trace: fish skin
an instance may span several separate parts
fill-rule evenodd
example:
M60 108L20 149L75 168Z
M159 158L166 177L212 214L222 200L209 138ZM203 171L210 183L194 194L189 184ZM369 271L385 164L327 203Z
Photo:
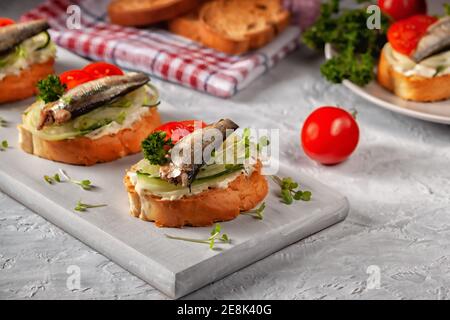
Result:
M191 149L190 159L193 161L195 157L194 141L202 141L202 146L201 150L203 156L203 151L213 143L215 147L219 147L231 133L235 131L239 126L230 119L222 119L217 122L200 130L197 130L180 140L174 147L180 148L182 150L187 149L185 150ZM210 160L202 157L202 163L175 163L173 159L171 158L169 163L160 167L160 178L176 185L180 184L184 187L190 187L202 166ZM220 142L212 141L210 140L204 141L203 136L206 131L211 129L216 129L220 131L222 138Z
M24 41L50 28L50 27L47 21L43 19L31 21L8 25L0 28L0 55L7 54L15 47Z
M142 73L136 73L135 72L122 75L118 75L105 77L84 83L68 91L57 101L48 103L41 111L41 117L37 129L40 130L44 127L54 123L61 124L79 116L89 112L108 103L116 100L122 96L133 91L138 88L144 85L150 80L148 76Z
M450 16L442 18L428 28L427 32L421 39L418 44L417 48L411 57L414 62L418 63L429 57L444 51L450 48Z

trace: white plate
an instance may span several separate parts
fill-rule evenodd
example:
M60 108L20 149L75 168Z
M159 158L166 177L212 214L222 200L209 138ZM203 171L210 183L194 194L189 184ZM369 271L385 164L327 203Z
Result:
M342 83L353 92L369 101L370 101L381 107L397 113L423 120L439 123L450 124L450 100L431 103L423 103L407 101L400 98L382 87L375 80L364 87L361 87L345 79ZM326 44L325 49L325 55L326 59L330 59L334 53L330 44Z
M302 174L298 168L281 167L279 175L289 176L300 182L304 188L312 191L313 197L310 202L296 202L290 206L280 203L278 188L271 183L271 190L266 200L265 220L257 220L249 216L241 215L232 221L221 223L223 229L232 240L232 244L219 244L221 251L213 251L206 245L172 240L165 237L165 233L182 237L201 238L208 237L211 228L187 228L179 229L157 228L154 224L130 216L127 195L122 180L127 168L141 159L143 155L134 155L112 162L91 167L72 166L45 160L25 153L18 148L16 125L21 121L21 114L32 99L13 104L2 105L0 113L9 123L8 127L0 129L1 139L9 140L10 148L0 153L0 189L48 220L71 234L171 297L177 298L221 278L282 248L345 219L350 207L346 198L315 180ZM89 179L98 187L91 191L84 191L80 187L67 183L48 185L42 176L55 174L61 167L75 179ZM88 62L64 50L58 50L57 70L80 68ZM194 117L188 110L174 107L163 101L158 108L164 121ZM108 206L81 213L72 210L79 199L91 204L108 204ZM255 123L255 115L247 114L234 119L243 126L250 126ZM197 116L208 121L220 118L220 114L213 114L212 108ZM265 124L265 128L270 128L270 124Z

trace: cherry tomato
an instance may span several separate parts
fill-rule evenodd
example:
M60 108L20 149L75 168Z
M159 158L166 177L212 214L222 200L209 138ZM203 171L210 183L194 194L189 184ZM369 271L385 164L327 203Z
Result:
M108 76L117 75L122 75L124 74L122 70L116 66L115 65L104 62L95 62L97 63L92 63L83 68L83 71L92 76L92 77L96 79Z
M0 17L0 27L6 26L8 25L15 24L15 21L9 18L6 18Z
M436 22L438 19L435 17L424 15L418 15L399 21L391 25L388 31L387 35L389 42L394 49L399 52L406 55L411 55L416 48L420 40L425 34L429 26Z
M339 163L347 159L355 150L359 140L359 128L353 116L347 111L340 108L329 106L325 106L317 109L310 114L304 123L301 133L301 143L306 154L312 159L322 164L330 165Z
M92 76L81 70L70 70L72 71L67 71L63 73L59 76L62 83L66 84L67 88L67 90L69 90L77 86L86 82L94 80Z
M154 131L162 131L166 132L166 137L167 139L171 138L173 143L176 143L184 137L196 130L206 127L206 123L202 121L196 120L187 120L183 121L179 121L169 122L155 129Z
M422 14L427 14L427 5L425 0L379 0L378 4L382 11L392 17L395 21L407 18L415 15Z

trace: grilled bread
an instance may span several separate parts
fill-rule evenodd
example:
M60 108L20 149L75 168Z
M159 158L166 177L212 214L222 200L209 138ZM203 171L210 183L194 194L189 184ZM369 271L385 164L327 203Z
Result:
M54 63L54 59L51 59L44 63L34 64L28 68L21 70L19 74L15 75L8 75L0 81L0 103L11 102L28 98L37 93L36 85L38 81L46 77L50 74L54 73L53 67Z
M171 19L195 9L199 4L201 0L114 0L109 5L108 10L109 18L113 23L126 26L144 26Z
M255 165L255 169L249 177L242 173L235 179L229 183L227 188L221 189L210 189L198 194L174 200L165 200L150 193L138 194L128 175L125 176L124 181L129 197L131 215L146 221L154 221L157 226L162 227L207 226L220 221L227 221L236 218L242 212L247 211L253 208L266 197L268 190L268 184L265 178L261 174L261 163L259 162ZM130 171L136 171L135 167Z
M389 62L384 48L379 61L377 77L378 82L385 88L394 93L398 96L406 100L422 102L432 102L449 99L450 97L450 75L437 76L429 78L416 75L412 76L407 76L394 70L393 66Z
M169 22L169 29L173 32L189 38L193 40L198 41L207 46L229 54L241 54L253 49L259 48L270 42L275 36L286 28L289 22L289 12L282 8L281 0L214 0L203 4L196 12L175 19Z
M128 155L140 152L141 148L141 141L147 137L153 130L161 124L159 115L156 108L150 108L147 114L143 116L129 128L125 128L113 134L105 135L97 139L91 139L87 137L77 137L73 139L69 139L54 141L45 140L33 134L22 125L18 125L19 133L19 143L21 148L26 152L50 160L71 164L89 166L99 163L112 161Z

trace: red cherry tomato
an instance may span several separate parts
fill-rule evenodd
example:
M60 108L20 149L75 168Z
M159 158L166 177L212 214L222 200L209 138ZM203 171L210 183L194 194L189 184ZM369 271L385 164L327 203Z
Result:
M340 108L329 106L325 106L317 109L310 114L304 123L301 133L301 143L306 154L312 159L322 164L330 165L339 163L347 159L354 152L359 140L359 128L353 116L348 112Z
M92 63L83 68L83 71L92 76L92 77L96 79L108 76L117 75L122 75L124 74L122 70L116 66L115 65L104 62L95 62L97 63Z
M81 70L70 70L72 71L67 71L63 73L59 76L61 82L67 85L67 90L69 90L77 86L86 82L94 80L92 76Z
M179 121L169 122L155 129L154 131L162 131L166 132L166 137L167 139L171 138L173 143L176 143L184 137L196 130L206 127L206 123L202 121L196 120L187 120L183 121Z
M392 17L395 21L407 18L415 15L422 14L427 14L427 5L425 0L379 0L378 4L382 11Z
M390 44L397 51L408 56L411 55L416 48L420 40L425 34L429 26L436 22L438 19L435 17L423 15L417 15L412 17L399 21L395 23L389 28L387 36Z
M15 24L15 21L9 18L0 17L0 27L6 26L8 25Z

